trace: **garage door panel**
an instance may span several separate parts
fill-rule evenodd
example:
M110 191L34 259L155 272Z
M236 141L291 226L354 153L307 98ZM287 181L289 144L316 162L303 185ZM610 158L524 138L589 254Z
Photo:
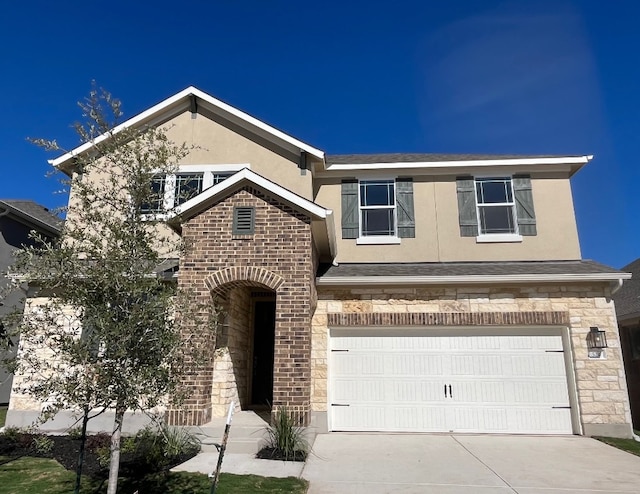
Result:
M483 403L502 404L506 403L508 394L507 388L512 389L512 384L502 381L457 381L451 380L451 388L452 400L457 403L474 403L478 404Z
M400 403L435 403L444 401L444 383L436 381L425 381L423 382L388 382L388 396L395 404Z
M388 401L388 392L387 394L388 383L386 380L364 379L339 379L334 382L334 388L332 391L335 402L340 403L377 402L384 403Z
M411 379L424 376L440 376L444 374L443 355L438 355L426 354L420 355L410 354L404 355L400 354L382 355L384 360L386 375L397 376L405 376Z
M450 432L475 432L479 431L490 432L504 432L508 431L508 413L504 408L476 407L473 408L453 406L450 413L449 428Z
M341 376L361 376L374 375L385 376L385 365L384 360L380 358L380 354L372 354L341 352L333 352L332 365L335 369L335 374Z
M332 404L349 406L332 407L332 430L442 431L548 433L572 433L571 417L561 336L480 335L458 336L372 336L366 335L355 337L333 337L331 343L331 383L330 394Z
M529 408L524 409L514 409L512 412L514 427L523 433L566 434L567 423L571 423L570 409Z
M511 362L512 376L535 376L539 377L548 376L556 376L565 378L566 373L563 353L552 353L540 351L529 355L517 355L510 358Z
M547 404L551 406L567 406L569 405L566 381L550 381L522 381L514 382L512 399L513 403L522 404L528 403L533 404Z

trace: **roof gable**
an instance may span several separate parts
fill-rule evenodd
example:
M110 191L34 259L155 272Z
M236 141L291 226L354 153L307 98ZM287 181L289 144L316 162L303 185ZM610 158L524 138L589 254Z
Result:
M320 250L326 252L331 259L335 258L336 252L336 241L333 211L308 200L252 171L248 168L244 168L230 177L211 187L167 213L166 220L171 227L177 231L181 229L181 223L195 216L212 205L245 185L249 184L297 210L310 216L312 220L314 234Z
M304 152L320 160L324 160L324 152L305 143L198 89L192 86L168 98L145 111L131 118L117 126L109 132L101 135L94 140L83 144L55 159L49 160L50 164L64 171L70 169L74 157L89 151L97 144L109 139L113 135L127 128L136 128L159 125L179 114L188 110L195 112L201 107L210 111L228 121L245 129L254 134L277 144L291 151Z

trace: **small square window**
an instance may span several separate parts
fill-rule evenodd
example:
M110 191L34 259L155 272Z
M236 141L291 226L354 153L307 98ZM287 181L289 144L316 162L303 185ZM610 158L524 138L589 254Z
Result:
M250 235L254 234L255 226L255 207L234 207L233 214L233 220L232 233L235 235Z

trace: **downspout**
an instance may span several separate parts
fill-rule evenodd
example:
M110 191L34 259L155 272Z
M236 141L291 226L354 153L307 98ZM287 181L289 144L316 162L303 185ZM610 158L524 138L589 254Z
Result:
M623 280L624 279L620 278L614 282L611 283L612 287L611 289L611 293L612 297L622 286L623 284ZM632 427L632 437L636 442L640 442L640 436L636 435Z
M610 284L612 285L611 289L611 295L613 295L622 287L623 283L623 279L621 278L620 278Z

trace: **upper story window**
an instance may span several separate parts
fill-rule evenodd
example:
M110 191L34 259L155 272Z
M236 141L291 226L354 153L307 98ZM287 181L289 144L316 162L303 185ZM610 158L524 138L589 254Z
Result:
M457 182L457 189L460 232L461 236L471 236L476 237L477 242L515 242L522 241L522 236L532 236L537 234L536 222L530 177L525 175L509 177L458 177Z
M175 174L157 175L153 177L151 185L153 196L152 200L141 208L142 214L161 214L170 209L186 202L210 187L216 185L248 165L194 165L192 166L180 166Z
M396 214L395 191L395 180L364 180L359 182L360 196L360 237L381 236L396 237Z
M515 212L515 204L513 196L512 183L512 179L510 178L476 178L475 182L476 192L477 214L479 222L479 235L496 234L518 234Z
M415 237L415 225L413 201L413 181L409 178L399 178L395 179L364 179L359 181L355 179L342 181L342 238L347 239L356 239L358 244L387 244L400 243L400 238Z

